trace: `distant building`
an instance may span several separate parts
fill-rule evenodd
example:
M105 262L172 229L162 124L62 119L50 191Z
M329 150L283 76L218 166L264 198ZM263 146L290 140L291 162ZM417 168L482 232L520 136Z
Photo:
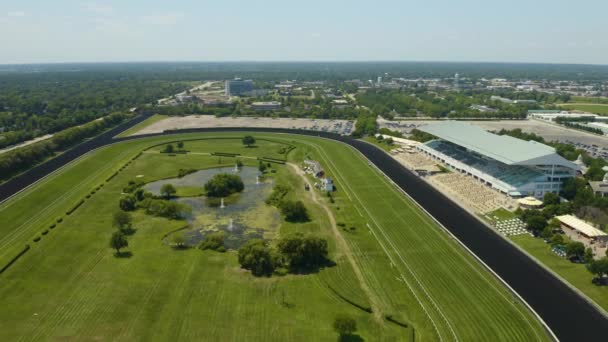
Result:
M329 177L325 177L327 178L322 179L322 182L323 190L327 192L333 192L334 188L333 180Z
M590 181L589 184L593 191L596 196L604 197L608 197L608 173L606 173L602 181Z
M281 109L281 103L276 101L272 101L268 102L255 102L251 104L251 108L257 111L261 111L266 110L264 111L276 110Z
M229 80L225 82L225 91L227 96L240 96L248 92L253 91L254 88L252 80L243 80L239 78L235 78L234 80Z
M383 78L382 77L378 77L377 80L377 85L380 86L381 86L383 82Z
M499 101L503 103L512 104L514 101L510 99L501 97L499 96L491 96L490 100L491 99L493 101Z
M594 120L599 118L599 116L595 114L579 113L572 113L567 111L551 110L529 110L528 113L528 118L532 118L542 120L553 122L558 118L587 118L590 120Z
M470 108L482 112L489 112L494 113L498 111L499 110L483 105L471 105Z

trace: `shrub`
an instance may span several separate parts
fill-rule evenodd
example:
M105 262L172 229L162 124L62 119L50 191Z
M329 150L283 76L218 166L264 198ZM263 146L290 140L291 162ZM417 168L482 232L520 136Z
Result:
M60 223L64 220L62 218L58 218L56 221L58 223Z
M56 224L52 224L48 227L51 229L54 229L56 226Z
M33 241L36 242L40 241L42 239L40 238L42 237L38 236L34 238Z
M285 220L289 222L305 222L309 221L309 216L307 210L302 201L283 201L280 206L280 210L285 217Z
M265 201L266 204L275 206L279 206L284 197L285 197L290 190L290 188L286 186L282 185L275 185L273 189L273 191Z
M224 245L225 233L220 231L221 232L215 232L208 235L205 238L199 245L200 250L212 250L225 253L226 249Z
M353 334L357 330L356 321L355 319L347 315L338 315L334 320L333 327L336 332L341 336L348 336Z
M241 267L250 270L254 276L270 276L274 271L276 264L276 259L271 250L263 240L259 239L251 239L241 247L238 252L238 260Z
M45 230L40 233L43 235L47 235L49 231L50 230Z

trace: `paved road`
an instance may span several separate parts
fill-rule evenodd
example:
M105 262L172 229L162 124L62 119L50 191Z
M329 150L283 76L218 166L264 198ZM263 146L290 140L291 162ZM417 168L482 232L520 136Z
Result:
M608 329L608 319L562 282L492 231L463 209L406 169L394 159L376 147L367 143L338 135L283 129L241 128L202 129L184 130L179 132L200 132L243 131L289 133L318 136L344 142L356 148L421 205L489 266L530 304L549 326L561 341L594 341L605 340ZM148 115L143 115L96 138L84 143L0 186L0 202L11 196L73 160L95 148L101 147L113 142L137 139L145 136L112 139L117 133L129 128L145 119ZM157 136L161 134L152 134L146 136ZM162 134L171 134L176 132L166 132Z

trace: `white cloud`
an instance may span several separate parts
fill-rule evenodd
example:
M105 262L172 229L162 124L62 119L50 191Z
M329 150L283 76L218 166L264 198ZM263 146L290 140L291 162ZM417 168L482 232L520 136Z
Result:
M11 11L6 14L10 17L22 17L26 15L26 13L22 11Z
M112 14L114 11L113 7L107 4L102 4L94 2L91 2L84 5L85 10L93 12L99 14Z
M177 22L184 17L183 13L167 13L164 14L147 15L140 17L140 22L144 24L155 25L173 25L177 23Z

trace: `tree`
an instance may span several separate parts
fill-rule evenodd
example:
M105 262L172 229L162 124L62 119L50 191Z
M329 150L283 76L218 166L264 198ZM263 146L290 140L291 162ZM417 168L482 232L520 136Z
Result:
M117 231L112 234L110 241L110 247L114 249L115 249L117 254L120 254L120 249L128 247L128 242L125 235L120 231Z
M537 233L541 232L547 226L547 222L544 217L543 217L539 215L537 216L533 216L529 218L526 222L529 229Z
M556 205L560 203L560 199L558 195L554 193L550 192L547 192L544 196L543 201L545 205Z
M592 257L594 256L593 252L591 248L587 248L585 249L584 258L585 262L588 263L595 259Z
M276 258L270 249L262 239L252 239L239 248L238 253L238 260L241 267L250 270L254 276L270 276L274 271L276 263Z
M305 222L309 220L308 212L302 201L283 201L280 206L281 211L284 216L286 221L291 222Z
M184 146L184 142L183 141L179 141L178 143L177 141L177 148L181 150L181 148L182 150Z
M579 242L572 242L566 245L566 254L568 258L573 258L575 257L582 258L585 252L585 247L583 243Z
M333 325L334 330L339 334L341 338L347 336L351 335L356 332L357 329L356 320L350 316L346 315L339 315L335 317Z
M240 192L244 190L244 184L240 177L237 175L222 173L214 176L204 185L204 189L209 197L225 197L233 193Z
M265 163L261 161L259 163L259 170L262 174L263 173L265 172L267 167Z
M328 244L326 240L315 236L304 236L301 234L294 234L281 238L277 244L277 248L282 258L287 262L289 267L292 271L305 270L311 270L320 267L327 261L328 251Z
M163 184L160 190L161 195L166 198L168 199L175 195L177 191L176 191L175 187L171 184Z
M119 208L124 211L131 211L135 209L136 207L136 200L133 196L129 195L130 196L122 197L119 201Z
M248 146L246 147L251 147L251 145L254 145L256 141L254 137L249 135L247 135L242 138L242 144Z
M600 279L604 277L604 276L608 274L608 257L606 257L596 260L591 260L586 266L587 270L591 273L595 275Z
M118 211L114 213L113 218L113 226L124 232L130 229L131 227L132 222L132 218L130 214L124 211Z
M564 243L564 239L562 235L560 234L555 234L551 239L551 244L554 245L560 245Z
M169 145L166 145L163 151L165 153L173 153L174 151L174 146L171 144L167 144Z

